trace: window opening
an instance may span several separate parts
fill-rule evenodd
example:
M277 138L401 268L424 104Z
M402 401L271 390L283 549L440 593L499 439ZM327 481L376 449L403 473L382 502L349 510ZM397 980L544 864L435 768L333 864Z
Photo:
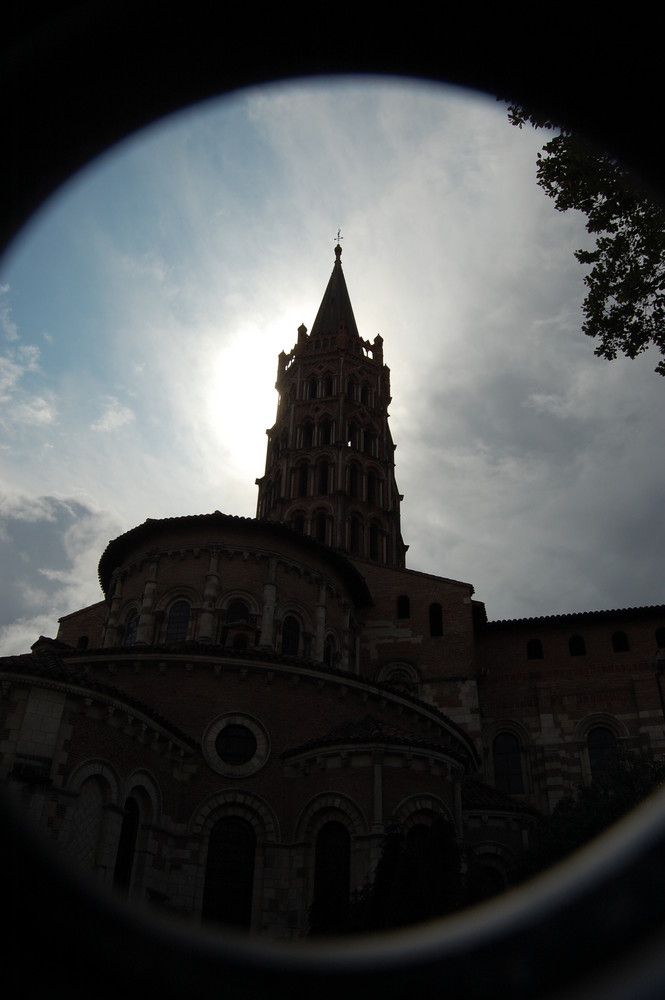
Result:
M538 639L530 639L527 643L527 659L543 659L544 655L542 642Z
M580 656L586 654L586 647L584 638L578 635L570 636L569 643L569 651L571 656Z
M237 766L248 763L255 755L257 751L257 741L255 735L247 726L240 724L229 724L222 729L215 740L215 748L220 758L225 764Z
M251 919L256 843L256 835L250 823L240 817L230 816L222 819L215 824L210 833L202 912L203 919L213 921L240 928L250 929Z
M288 655L297 656L299 652L300 636L300 625L297 619L293 616L289 615L284 620L282 628L282 654Z
M618 652L627 652L630 648L629 640L625 632L621 631L617 631L612 636L612 643L613 651Z
M124 812L120 833L113 877L113 886L126 892L129 888L133 866L139 825L139 808L135 799L131 796L125 801Z
M592 780L608 778L614 771L618 763L616 735L606 727L596 727L587 734L587 745L589 764Z
M507 794L522 794L524 789L520 743L513 733L501 733L494 739L492 752L494 771L494 780L496 789Z
M350 880L350 835L341 822L331 821L324 824L318 832L315 845L314 890L311 912L311 933L333 933L344 930L348 919Z
M435 637L443 636L442 608L440 603L431 603L429 609L429 614L430 636Z
M124 641L123 644L128 646L132 645L136 642L139 619L139 616L137 612L133 612L129 617L125 629Z
M190 604L185 600L178 600L173 603L170 608L168 614L165 638L165 643L172 643L185 641L187 637L189 624L190 612Z

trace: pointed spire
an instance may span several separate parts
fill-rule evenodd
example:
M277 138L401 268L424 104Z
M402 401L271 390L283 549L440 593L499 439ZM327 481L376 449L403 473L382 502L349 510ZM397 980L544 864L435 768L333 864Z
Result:
M331 276L316 317L310 333L310 338L325 336L338 333L341 329L345 329L348 335L358 339L359 335L341 264L342 249L338 241L335 247L335 262Z

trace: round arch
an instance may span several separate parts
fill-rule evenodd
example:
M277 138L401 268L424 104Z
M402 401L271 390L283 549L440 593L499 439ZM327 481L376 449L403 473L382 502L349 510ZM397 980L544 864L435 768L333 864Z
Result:
M138 794L146 810L143 816L143 823L155 823L162 812L162 797L158 783L154 775L146 769L141 768L132 772L125 780L122 793L122 803L131 795Z
M425 815L433 817L439 815L455 826L455 820L452 810L439 797L428 794L410 796L402 800L392 813L391 821L405 828L405 830L421 821Z
M599 728L605 728L610 730L614 734L617 739L624 739L630 735L625 724L609 713L599 712L601 713L592 713L586 716L577 723L574 733L574 739L582 743L586 742L589 733L592 729Z
M155 605L155 612L165 612L174 603L179 600L187 600L192 608L199 608L202 604L202 598L199 592L194 588L181 585L177 585L162 593L159 599Z
M250 615L259 615L262 611L258 600L255 595L248 591L240 588L234 588L236 589L224 590L217 600L215 606L215 611L227 611L230 606L235 602L244 602L247 606Z
M191 833L206 838L217 820L228 815L234 815L248 820L255 830L258 843L280 843L281 836L278 818L271 806L262 798L252 793L238 789L232 788L214 793L202 802L190 819L189 828Z
M102 785L108 789L108 801L116 805L120 802L122 781L116 769L107 760L96 758L87 761L79 765L74 769L65 785L66 789L72 792L80 792L82 786L85 781L92 777L98 778Z
M360 808L350 797L333 792L324 792L317 795L307 803L296 820L295 829L295 842L313 842L319 830L325 823L336 820L340 821L346 825L352 837L359 837L367 835L369 829L365 815Z

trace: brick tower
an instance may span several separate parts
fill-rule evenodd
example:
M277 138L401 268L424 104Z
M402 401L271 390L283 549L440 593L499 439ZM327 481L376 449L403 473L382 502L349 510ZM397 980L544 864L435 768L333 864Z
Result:
M296 344L289 354L279 353L276 388L279 394L276 422L269 431L265 475L256 481L259 488L257 518L283 523L353 557L392 567L404 567L406 550L400 530L400 499L394 475L394 446L388 424L388 406L391 400L389 369L383 362L383 340L378 334L372 343L360 338L341 265L341 248L338 243L332 273L310 334L301 324Z

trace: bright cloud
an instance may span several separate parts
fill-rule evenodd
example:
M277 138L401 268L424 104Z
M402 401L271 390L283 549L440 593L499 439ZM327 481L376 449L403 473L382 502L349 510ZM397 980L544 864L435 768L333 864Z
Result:
M114 431L131 423L135 418L134 412L128 407L120 403L116 397L111 396L106 398L103 404L103 412L101 416L90 425L92 430L106 432Z

